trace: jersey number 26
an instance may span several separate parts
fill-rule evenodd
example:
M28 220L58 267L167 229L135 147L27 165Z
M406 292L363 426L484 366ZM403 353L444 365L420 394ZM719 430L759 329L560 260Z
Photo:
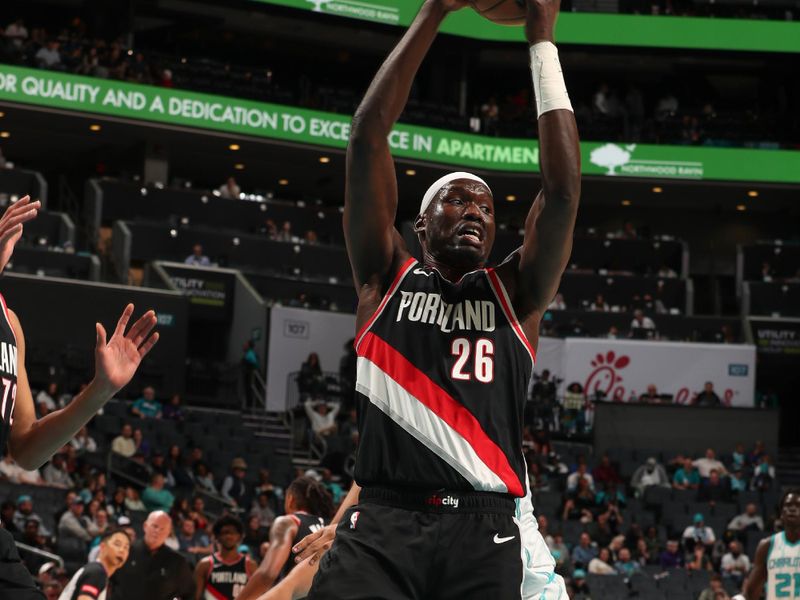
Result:
M470 381L473 377L480 382L489 383L493 381L494 369L494 346L492 340L481 338L474 342L474 346L467 338L454 338L451 345L451 354L457 358L451 369L451 377L455 380ZM474 359L474 365L467 365L472 355ZM468 371L472 367L471 372Z

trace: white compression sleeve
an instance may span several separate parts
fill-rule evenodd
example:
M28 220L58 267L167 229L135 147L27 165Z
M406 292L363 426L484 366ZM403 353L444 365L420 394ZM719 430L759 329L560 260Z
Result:
M564 80L556 46L548 40L534 44L530 48L531 66L537 112L537 118L546 112L553 110L562 109L573 111Z

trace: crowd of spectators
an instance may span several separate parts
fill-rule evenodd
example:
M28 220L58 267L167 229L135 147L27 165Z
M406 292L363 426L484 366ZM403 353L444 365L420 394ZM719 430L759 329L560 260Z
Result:
M557 571L570 581L572 598L589 598L588 580L599 575L618 575L628 580L636 574L678 578L674 571L706 573L702 580L711 589L722 586L733 595L749 571L756 542L771 532L779 490L772 471L768 481L760 476L769 460L760 442L748 451L740 444L720 461L713 448L696 457L677 455L663 465L657 457L649 457L629 475L630 465L607 454L599 457L592 468L584 455L559 456L555 453L546 433L526 430L527 460L532 487L539 494L534 499L541 531L556 561Z

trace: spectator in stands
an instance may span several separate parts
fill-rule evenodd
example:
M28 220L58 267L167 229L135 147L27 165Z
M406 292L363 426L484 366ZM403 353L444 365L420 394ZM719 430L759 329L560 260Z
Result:
M656 273L657 277L666 278L676 278L677 274L675 270L663 263Z
M265 219L263 231L267 236L269 240L277 240L278 232L277 225L273 219Z
M570 557L570 553L568 547L564 541L562 532L558 531L553 536L552 544L548 547L556 563L555 571L560 574L569 574L572 569L572 565Z
M739 468L729 474L728 479L732 495L736 496L741 492L747 490L748 484L747 480L742 469Z
M702 479L707 479L711 476L711 472L716 470L720 476L728 473L722 462L717 459L715 451L711 448L708 448L705 452L704 456L693 461L693 465L697 468L699 474Z
M117 520L128 513L127 507L125 505L126 489L122 486L118 486L109 500L106 505L106 510L113 519Z
M27 41L29 36L29 32L25 26L23 18L19 18L7 26L4 33L5 37L15 49L20 50Z
M152 472L161 474L164 478L166 488L175 488L175 481L169 468L166 463L166 458L161 450L155 450L152 454L150 465Z
M209 470L206 464L199 460L195 465L194 470L194 481L198 489L206 493L212 494L216 494L218 493L214 479L213 473Z
M250 505L250 495L245 481L247 465L243 458L238 457L233 459L231 466L231 473L225 477L222 485L221 492L222 496L231 501L238 507L245 509Z
M588 568L590 561L598 555L598 551L597 544L593 542L590 536L587 532L583 532L580 536L578 545L575 546L572 552L572 561L575 567Z
M68 509L61 517L58 523L58 534L60 539L67 539L78 540L87 544L91 541L93 537L88 528L88 519L84 515L85 506L82 500L76 496L72 500Z
M226 182L218 188L219 196L226 199L240 199L241 189L233 176L227 178Z
M645 566L651 564L653 564L655 556L651 554L648 544L644 537L641 537L636 540L634 551L634 559L638 562L640 566Z
M165 489L165 478L161 473L155 472L151 477L149 485L143 490L141 498L147 511L154 511L161 510L167 512L171 509L175 499L173 494L169 490Z
M562 520L576 520L589 521L593 518L591 512L595 505L595 495L593 490L590 486L589 480L585 477L581 477L577 480L576 489L569 493L569 497L566 499L562 513Z
M604 547L599 550L598 555L590 561L588 568L588 572L595 575L615 575L616 571L611 563L611 554L609 549Z
M649 317L645 316L641 309L636 309L634 312L634 316L631 322L630 327L631 331L638 329L651 330L655 330L656 326L653 320Z
M170 398L169 402L163 407L162 412L163 418L181 422L185 419L185 412L182 407L180 394L174 393Z
M672 484L673 488L682 490L689 489L698 489L700 484L701 478L691 459L684 459L683 466L676 471L673 477Z
M686 527L683 533L682 537L687 548L691 549L697 546L701 546L710 551L716 539L715 533L709 526L705 525L703 513L696 513L693 518L693 524Z
M146 512L146 508L140 497L139 492L132 486L128 486L126 490L125 506L128 512Z
M608 312L610 309L608 304L601 293L597 293L595 298L590 305L589 310L592 311Z
M57 452L52 458L50 462L43 468L43 477L48 486L66 488L71 488L75 485L73 480L66 469L65 459L63 454Z
M566 310L567 308L564 297L562 293L557 293L555 297L549 305L548 304L547 310Z
M45 537L41 533L41 525L39 521L35 519L26 520L24 529L21 535L15 535L15 539L29 546L45 551L52 552L53 549L48 545Z
M142 396L135 401L131 408L131 413L135 416L142 418L162 418L162 405L155 397L155 389L151 386L146 386L142 391Z
M41 516L34 511L34 506L32 497L27 494L22 494L17 499L17 508L12 520L19 531L23 531L26 521L30 519L36 519L40 524L40 532L42 535L49 536L50 532L44 525Z
M671 539L667 541L666 548L659 556L659 564L662 569L669 569L680 568L684 566L685 562L684 556L680 549L680 544L677 540Z
M0 522L5 529L14 535L22 531L15 525L14 518L16 511L16 504L10 500L4 500L0 506Z
M133 429L131 425L127 423L124 423L121 429L120 435L113 439L111 448L113 452L129 458L135 454L136 450L136 444L133 438Z
M185 258L184 263L188 265L195 266L206 267L212 265L209 257L203 254L203 246L197 242L193 247L192 253Z
M732 600L723 586L723 581L719 574L713 573L710 578L708 587L702 591L697 600Z
M589 600L591 596L591 591L586 580L587 572L583 569L577 569L573 572L572 579L569 583L570 587L569 598L573 600Z
M592 475L588 473L587 466L584 461L578 465L576 471L569 475L566 482L568 492L575 491L578 487L579 481L582 479L586 481L590 489L594 492L595 484Z
M748 531L764 531L764 522L762 517L758 513L758 506L754 503L748 503L745 508L745 512L738 515L733 518L728 525L727 529L738 534L742 534Z
M563 409L561 416L562 425L568 436L578 433L583 433L585 425L585 421L583 412L586 404L586 398L581 384L577 382L572 382L567 387L562 399Z
M498 126L500 113L500 109L495 96L491 96L481 107L480 109L482 124L482 129L484 134L490 136L498 136Z
M627 577L631 577L635 573L639 572L641 568L640 563L632 558L630 550L624 547L619 550L619 556L617 561L615 562L614 567L617 572Z
M70 441L70 446L75 450L78 455L86 453L93 453L97 451L97 442L89 435L87 427L83 426Z
M315 402L310 398L304 402L304 409L309 420L312 431L316 436L325 437L332 436L337 430L336 418L340 408L340 402L325 402L323 401Z
M37 470L28 471L19 466L13 459L8 452L0 462L0 477L14 483L18 484L43 485L43 480Z
M190 514L191 518L195 521L198 530L208 531L210 526L210 521L208 517L205 513L205 504L203 498L199 495L192 498L192 506Z
M729 578L734 581L737 587L741 586L745 577L750 570L751 564L748 556L742 552L742 546L740 542L736 541L731 541L728 546L729 552L722 557L720 567L723 578Z
M595 484L606 484L611 483L616 484L622 481L620 476L616 469L611 462L610 457L605 453L601 458L600 463L594 468L592 473Z
M775 469L771 462L771 458L767 454L763 454L756 462L754 466L753 477L751 483L751 489L755 491L768 491L773 487L776 474Z
M607 504L611 503L623 506L627 505L627 498L624 489L613 481L602 484L596 494L596 502L598 506L604 506Z
M720 502L729 502L731 497L730 490L727 479L722 479L719 473L716 469L712 469L708 480L703 480L699 489L697 499L700 502L708 502L711 507Z
M775 276L775 270L771 267L770 263L766 261L762 263L761 272L762 282L772 282Z
M144 463L144 459L149 456L151 449L150 443L144 437L142 430L138 427L133 430L133 440L136 445L136 451L133 458L139 462Z
M619 339L620 336L618 327L614 325L611 325L608 331L604 337L608 339Z
M55 39L50 39L47 44L39 49L34 56L37 67L44 69L60 70L62 67L61 56L59 50L60 45L59 41Z
M243 354L240 362L242 375L242 383L247 402L248 407L254 406L255 400L255 393L253 387L254 380L260 369L260 359L256 350L256 345L254 340L250 339L245 342L243 349Z
M539 531L546 544L550 547L553 544L554 540L553 536L549 534L549 520L545 515L539 514L537 520Z
M198 531L194 521L190 519L185 519L181 522L177 536L180 551L191 554L198 558L212 553L213 546L207 534L203 531Z
M704 384L704 389L696 395L692 403L694 406L713 407L717 407L721 405L721 400L714 390L714 386L712 382L709 381Z
M281 241L287 242L292 241L293 237L292 232L292 225L290 221L285 220L282 225L276 236L276 240Z
M137 52L131 62L130 60L127 70L128 80L139 83L148 84L152 83L152 78L149 67L145 61L145 57L141 52Z
M766 453L765 447L763 441L759 440L754 443L753 450L748 453L747 463L751 465L755 465Z
M243 539L243 543L250 548L250 552L253 557L258 558L262 555L261 549L262 545L269 539L269 529L261 526L257 516L251 515L247 521L245 527L245 533Z
M276 516L276 515L270 503L269 493L263 491L258 494L256 501L250 511L250 516L257 516L261 527L270 528Z
M647 487L653 486L670 487L670 482L665 468L659 464L655 457L649 457L644 464L637 468L632 477L630 483L636 494L641 497Z
M746 466L747 460L746 452L743 443L737 443L734 450L731 454L731 471L734 471L738 469L742 469Z
M697 543L686 553L685 566L687 570L702 571L713 571L713 564L710 556L711 550L706 548L703 544Z
M57 404L56 400L57 396L57 382L49 382L47 389L40 390L35 399L36 407L38 411L40 418L43 417L57 409Z
M657 388L655 384L648 384L646 392L639 396L639 402L646 403L661 403L661 397L658 393Z
M319 243L318 234L313 230L307 230L304 236L304 242L310 245L315 245Z

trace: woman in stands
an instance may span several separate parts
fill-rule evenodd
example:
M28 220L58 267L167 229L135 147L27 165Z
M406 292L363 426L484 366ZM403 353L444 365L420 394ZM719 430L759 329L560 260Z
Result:
M291 483L286 492L285 499L285 507L286 515L277 518L271 527L269 548L261 564L236 600L253 600L271 588L280 577L285 578L295 565L291 547L311 533L322 530L334 514L334 509L331 495L321 483L309 477L300 477Z
M152 333L157 319L153 311L148 311L125 333L134 308L131 303L125 308L109 340L101 323L96 323L95 376L91 383L64 408L52 412L38 421L25 368L25 337L17 315L7 307L5 300L0 294L0 409L0 459L8 451L19 465L26 469L37 469L47 461L83 427L107 401L131 380L142 359L158 341L158 333ZM18 600L40 600L44 598L21 561L12 536L0 527L0 597ZM5 268L23 231L23 225L37 216L40 205L26 196L8 208L0 219L0 273Z

